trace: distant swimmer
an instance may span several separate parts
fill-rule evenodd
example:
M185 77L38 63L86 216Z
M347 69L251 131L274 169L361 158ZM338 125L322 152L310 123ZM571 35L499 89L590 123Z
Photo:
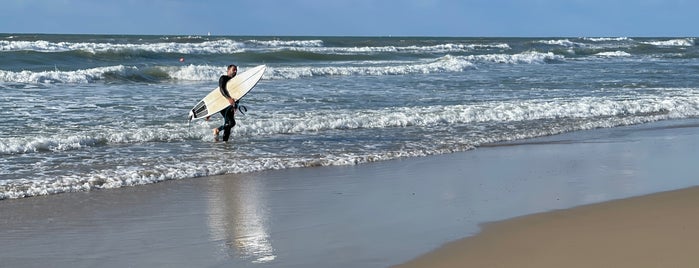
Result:
M237 66L232 64L227 67L227 74L220 77L219 80L219 88L221 93L228 101L230 105L224 109L219 112L224 117L224 124L217 128L213 129L214 138L215 142L219 140L218 136L220 131L223 131L222 141L227 142L230 136L231 130L236 124L235 117L235 112L238 108L238 104L237 100L231 97L226 87L227 82L231 79L236 76L237 72ZM208 122L210 116L205 118Z

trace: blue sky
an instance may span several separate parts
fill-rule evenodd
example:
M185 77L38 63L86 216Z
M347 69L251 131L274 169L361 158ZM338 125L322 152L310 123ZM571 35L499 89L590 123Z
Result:
M210 33L214 35L269 35L274 36L297 35L350 36L501 36L505 37L596 36L699 36L696 20L699 2L694 0L447 0L218 0L3 0L0 6L0 33L69 33L92 34L161 34L198 35Z

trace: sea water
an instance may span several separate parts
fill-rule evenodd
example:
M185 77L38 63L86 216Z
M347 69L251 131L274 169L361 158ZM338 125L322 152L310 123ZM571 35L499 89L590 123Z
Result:
M60 35L0 34L0 199L114 188L214 175L319 166L346 165L466 151L483 145L598 128L609 128L665 120L699 117L699 51L694 38L450 38L428 37L295 37ZM262 64L269 66L261 81L241 102L248 112L236 116L237 124L228 143L214 142L212 129L222 124L222 117L186 122L189 109L214 88L228 64L237 64L241 71Z

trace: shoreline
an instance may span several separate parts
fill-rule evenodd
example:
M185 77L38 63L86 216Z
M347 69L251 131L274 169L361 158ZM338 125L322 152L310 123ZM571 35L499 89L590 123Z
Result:
M385 267L407 262L457 239L478 236L483 226L487 229L495 222L553 211L560 214L564 209L697 186L695 176L699 171L695 161L699 156L699 120L680 120L619 128L590 130L482 147L468 152L396 160L358 165L280 170L171 181L135 187L64 194L0 201L0 251L0 259L9 266L94 267L154 266L183 267L220 266L257 267Z

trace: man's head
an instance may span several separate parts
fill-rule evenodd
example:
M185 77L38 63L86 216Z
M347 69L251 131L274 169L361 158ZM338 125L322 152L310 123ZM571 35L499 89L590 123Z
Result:
M235 76L237 73L237 66L232 64L228 66L227 70L227 74L230 76Z

